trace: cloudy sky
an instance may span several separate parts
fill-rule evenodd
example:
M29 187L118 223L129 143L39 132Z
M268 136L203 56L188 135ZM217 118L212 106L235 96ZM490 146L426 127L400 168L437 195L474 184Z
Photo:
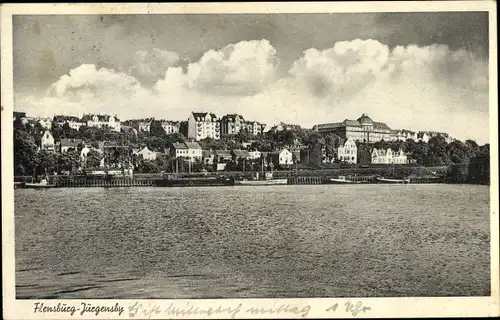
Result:
M101 16L13 16L15 110L27 112L32 115L51 116L55 113L78 115L89 112L113 113L124 119L149 116L175 120L187 120L190 111L210 111L218 114L235 113L272 125L282 121L312 128L313 124L355 119L365 112L376 121L386 122L392 128L445 131L461 139L472 138L485 143L488 139L488 13L442 13L324 14L151 15Z

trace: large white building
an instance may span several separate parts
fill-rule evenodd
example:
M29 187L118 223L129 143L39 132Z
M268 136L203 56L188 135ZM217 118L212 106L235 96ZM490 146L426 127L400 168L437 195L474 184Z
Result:
M374 148L371 155L372 159L371 164L407 164L408 162L407 157L401 149L398 151L392 151L389 147L387 150Z
M313 127L314 130L320 133L333 133L344 139L352 138L356 141L366 142L371 143L383 140L387 141L391 140L392 135L392 131L385 123L373 121L365 112L356 120L351 120L345 119L343 122L335 123L318 124Z
M88 123L87 124L87 126L92 127L102 128L103 127L108 127L117 132L120 132L121 128L121 124L119 119L115 114L114 116L108 115L93 114L93 115L87 114L89 115L84 115L82 118L82 122Z
M196 141L202 140L207 138L211 138L216 140L220 139L221 130L220 123L215 114L211 113L203 112L192 112L188 120L188 138L198 140Z
M337 156L339 161L351 164L356 164L357 162L357 149L356 142L351 138L349 138L346 140L338 147L337 152Z

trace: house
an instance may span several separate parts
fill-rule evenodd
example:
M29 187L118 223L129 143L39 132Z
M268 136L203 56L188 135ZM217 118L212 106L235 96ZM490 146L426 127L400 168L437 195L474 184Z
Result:
M389 147L387 150L379 149L374 148L372 151L372 164L406 164L408 163L407 156L401 149L399 151L395 152L393 152Z
M112 116L111 115L91 114L87 114L82 117L82 122L88 123L87 124L87 126L92 127L102 128L103 127L108 127L113 130L117 132L121 132L121 124L119 119L116 115Z
M283 150L275 151L270 153L271 160L274 165L291 165L294 163L293 158L293 153L286 149L281 149Z
M42 150L55 151L55 143L54 138L49 130L46 130L43 135L41 139L41 148Z
M157 156L157 153L153 151L152 151L146 146L136 153L138 157L139 156L142 156L143 159L152 161L156 160Z
M248 160L251 159L250 153L246 150L233 150L232 153L235 159L244 159Z
M261 135L263 134L266 127L266 124L261 123L256 121L247 121L243 123L243 128L242 126L243 131L244 131L253 135Z
M421 141L425 143L429 143L428 142L430 138L430 135L426 132L421 132L423 131L419 132L418 133L417 140L415 141Z
M194 139L197 141L202 140L208 138L219 140L221 132L220 123L215 114L211 113L203 112L192 112L188 120L188 138Z
M61 139L59 145L61 154L62 153L66 153L69 151L73 150L77 150L78 146L78 145L82 144L83 146L83 140L81 139Z
M137 123L138 131L140 132L150 132L151 125L151 121L141 121Z
M68 124L70 128L74 129L75 130L79 130L81 127L86 125L86 122L75 116L74 116L55 115L57 116L54 116L53 121L57 123L61 127L65 125L63 124Z
M187 152L188 150L187 156L190 162L191 161L201 161L202 159L202 149L200 145L196 142L185 142L185 144L187 147Z
M349 138L346 140L338 147L337 152L337 157L340 162L343 162L351 164L356 164L357 162L357 149L356 142L351 138Z
M185 143L179 142L181 143L173 143L171 148L170 149L170 153L171 157L178 158L184 158L188 157L188 148Z
M160 121L161 125L167 134L178 133L179 133L180 129L180 123L177 121L171 121L164 120Z
M40 118L38 121L38 122L43 129L51 129L52 125L52 120L49 118Z
M202 162L205 164L211 165L214 164L215 156L215 152L212 150L203 150L202 153Z
M261 156L261 152L257 150L253 150L255 151L249 151L250 159L259 159Z
M243 128L243 124L245 123L245 119L241 115L235 114L227 114L222 117L220 121L221 125L221 135L234 135L240 133L240 132Z
M227 150L216 150L215 153L215 158L218 163L231 161L232 160L232 156L231 151Z

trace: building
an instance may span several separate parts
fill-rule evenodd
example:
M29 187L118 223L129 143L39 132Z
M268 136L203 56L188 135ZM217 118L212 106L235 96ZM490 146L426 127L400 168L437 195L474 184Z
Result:
M75 116L74 116L55 115L57 116L54 116L53 121L57 123L61 127L65 125L63 124L68 124L71 129L78 130L83 126L87 126L87 123L81 119Z
M249 151L250 159L257 159L261 158L261 152L257 150L252 150L254 151Z
M312 128L319 133L327 134L329 133L333 133L344 139L351 138L356 141L364 141L368 143L376 142L381 140L390 141L393 136L393 132L385 123L373 121L365 112L361 117L356 120L350 120L346 119L342 122L336 123L322 124L316 125Z
M215 153L215 158L219 164L220 163L227 162L232 160L232 156L231 151L227 150L216 150Z
M88 115L84 115L82 118L82 122L88 123L87 124L87 126L92 127L102 128L103 127L107 127L117 132L120 132L121 128L121 124L119 118L115 115L113 116L109 115L91 114L93 115L89 114Z
M217 118L215 114L211 113L203 112L192 112L188 120L188 138L193 139L197 141L202 140L207 138L211 138L216 140L220 139L221 130L220 126L220 122Z
M372 151L372 164L407 164L408 160L406 155L400 148L400 150L396 152L392 151L389 147L387 150L379 149L374 148Z
M221 127L221 135L235 135L239 133L243 130L244 122L245 124L245 120L242 115L234 114L227 114L222 117L220 121Z
M159 123L161 123L161 125L167 134L179 133L180 131L180 123L176 121L173 121L163 120Z
M188 156L188 148L185 143L179 142L181 143L173 143L171 148L170 149L170 155L175 158L183 158Z
M349 138L342 143L341 143L337 150L337 157L340 162L343 162L351 164L356 164L357 162L357 149L356 142L351 138Z
M136 153L137 156L142 156L143 159L152 161L156 160L157 156L157 153L153 151L152 151L146 146Z
M247 121L243 123L243 127L242 129L243 131L253 135L261 135L263 134L266 127L266 124L261 123L256 121Z
M282 150L271 152L269 154L271 158L272 163L276 166L277 165L290 165L294 164L293 157L293 153L286 149L282 149Z
M59 145L61 154L62 153L67 153L67 152L72 150L76 151L78 149L78 145L82 145L83 148L83 140L81 139L61 139Z
M200 145L196 142L185 142L185 144L187 148L187 156L189 161L201 161L202 159L202 149Z
M42 150L55 151L55 143L54 138L50 132L49 130L46 130L43 135L41 139L41 145L40 147Z
M151 125L151 121L139 121L137 124L138 131L141 132L150 132Z
M215 152L212 150L203 150L202 153L202 161L204 164L213 165L215 160Z
M292 124L287 124L282 122L277 125L273 126L269 131L272 133L275 133L283 131L295 130L299 130L301 129L300 125Z
M234 159L243 159L247 160L252 159L250 153L246 150L234 150L233 149L232 154L234 157Z
M52 125L52 120L49 118L40 118L38 121L38 122L43 129L51 129Z

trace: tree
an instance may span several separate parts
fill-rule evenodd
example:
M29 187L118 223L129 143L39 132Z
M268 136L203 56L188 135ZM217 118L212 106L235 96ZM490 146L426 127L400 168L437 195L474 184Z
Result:
M93 167L99 167L102 159L102 155L99 151L92 149L87 153L87 154L85 162L87 167L95 168Z
M28 174L32 174L37 166L36 163L37 146L35 142L33 137L23 130L16 129L14 132L14 146L13 144L15 174L21 175Z
M58 171L57 168L58 163L57 160L57 154L53 152L45 150L41 150L41 151L37 153L37 155L35 159L36 169L36 174L43 174L47 173L50 174Z
M62 128L56 121L52 121L51 130L50 130L53 137L55 141L59 141L61 138L63 134L63 132Z
M161 124L161 122L153 119L151 122L150 127L150 136L152 137L156 137L161 139L165 139L167 135L166 132Z
M148 160L143 160L142 162L141 160L138 170L141 173L156 173L160 172L160 170L156 164L152 161Z
M73 151L63 154L59 154L57 159L58 163L58 171L59 173L65 171L72 172L76 170L80 165L80 155L78 151Z

